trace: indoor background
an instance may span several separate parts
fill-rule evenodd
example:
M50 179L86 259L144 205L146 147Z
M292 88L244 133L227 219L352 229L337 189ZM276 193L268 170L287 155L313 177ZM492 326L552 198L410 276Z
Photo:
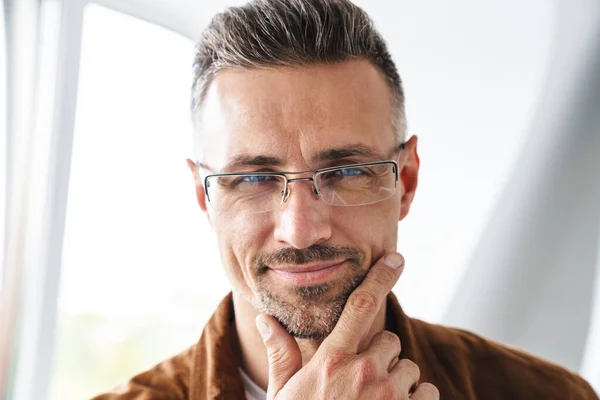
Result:
M196 342L203 326L230 287L220 264L215 238L197 205L185 159L191 156L191 126L188 111L194 43L214 13L243 1L157 0L4 0L0 31L0 217L2 304L0 398L23 400L72 400L92 397ZM594 0L454 1L356 0L371 15L388 44L405 85L409 134L418 135L421 164L419 187L409 216L400 223L398 249L406 258L406 270L394 290L407 314L427 321L463 327L553 360L581 374L600 390L600 5Z

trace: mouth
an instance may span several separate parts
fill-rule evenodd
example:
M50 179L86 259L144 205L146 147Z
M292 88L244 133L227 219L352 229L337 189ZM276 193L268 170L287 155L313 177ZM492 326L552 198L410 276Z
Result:
M347 260L343 259L344 260L334 260L330 261L305 264L285 265L270 269L277 277L289 283L296 285L313 285L323 283L332 278L341 268Z

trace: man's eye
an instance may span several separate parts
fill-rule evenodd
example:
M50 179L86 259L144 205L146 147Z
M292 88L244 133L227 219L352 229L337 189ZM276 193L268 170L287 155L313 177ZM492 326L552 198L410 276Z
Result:
M268 176L256 175L252 175L250 176L244 176L240 177L235 180L234 185L237 185L247 183L261 183L273 181L277 179L276 177Z
M365 173L363 169L357 168L345 168L336 171L336 175L343 177L351 177L355 176L362 175Z

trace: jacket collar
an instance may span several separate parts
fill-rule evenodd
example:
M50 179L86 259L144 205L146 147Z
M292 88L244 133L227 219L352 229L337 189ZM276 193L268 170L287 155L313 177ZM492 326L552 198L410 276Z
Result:
M222 301L204 329L199 341L196 346L193 366L191 370L190 383L190 400L227 399L244 399L245 395L242 381L239 371L240 365L238 340L236 330L232 295L230 292ZM402 345L401 358L409 358L421 367L421 380L427 380L427 374L422 368L423 355L417 345L417 336L408 318L403 312L395 295L391 293L387 296L386 329L398 335Z

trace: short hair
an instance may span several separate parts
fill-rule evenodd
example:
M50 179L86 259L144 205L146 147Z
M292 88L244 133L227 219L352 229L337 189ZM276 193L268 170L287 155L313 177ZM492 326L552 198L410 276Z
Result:
M336 64L349 60L362 59L367 60L377 67L385 76L392 93L391 100L394 112L391 116L392 126L400 140L404 138L406 126L402 81L384 40L365 11L347 0L253 0L240 7L232 7L214 16L207 28L203 31L197 44L194 60L191 111L195 121L210 84L218 72L225 69L249 69L306 66L322 64Z

